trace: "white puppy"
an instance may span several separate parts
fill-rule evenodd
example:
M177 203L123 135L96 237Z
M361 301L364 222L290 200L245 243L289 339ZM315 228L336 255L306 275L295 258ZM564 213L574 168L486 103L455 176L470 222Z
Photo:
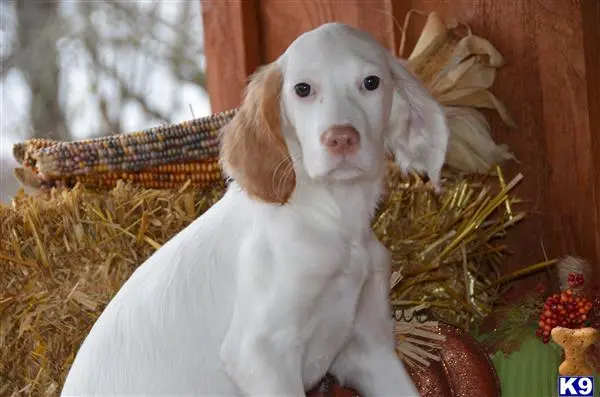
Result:
M81 346L64 385L62 396L168 396L302 396L328 372L367 396L415 396L419 395L395 352L391 317L388 299L390 264L388 253L372 232L370 222L382 190L386 167L386 147L392 151L401 168L422 171L437 185L446 150L448 132L442 108L382 45L365 33L343 24L326 24L299 37L277 61L260 69L252 78L241 108L224 132L221 161L232 181L221 201L167 243L138 268L106 308Z

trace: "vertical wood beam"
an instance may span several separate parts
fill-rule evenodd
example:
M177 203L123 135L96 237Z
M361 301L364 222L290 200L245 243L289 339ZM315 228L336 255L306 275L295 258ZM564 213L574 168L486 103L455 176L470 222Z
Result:
M583 30L583 40L585 56L585 63L587 87L587 102L589 118L589 129L593 138L591 148L594 158L594 167L593 171L594 191L596 214L595 224L600 226L600 1L596 0L582 0L582 7L581 7ZM596 237L596 259L596 283L600 282L600 238Z
M257 12L259 0L201 0L204 30L204 48L206 59L206 79L212 112L219 112L239 106L248 77L262 62L260 43L260 25Z

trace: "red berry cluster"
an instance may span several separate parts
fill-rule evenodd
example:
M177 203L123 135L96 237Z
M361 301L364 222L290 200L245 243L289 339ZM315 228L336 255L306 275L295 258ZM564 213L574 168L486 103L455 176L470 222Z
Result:
M550 339L550 333L553 328L557 326L574 329L582 326L587 319L589 313L592 308L592 302L585 297L576 295L571 289L555 294L547 298L539 320L538 327L536 335L542 338L544 343L548 343Z
M583 274L579 273L569 273L567 281L571 288L574 288L583 285L584 281L584 277Z

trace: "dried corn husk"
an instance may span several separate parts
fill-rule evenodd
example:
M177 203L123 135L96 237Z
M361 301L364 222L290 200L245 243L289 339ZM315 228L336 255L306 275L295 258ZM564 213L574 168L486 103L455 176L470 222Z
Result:
M431 360L436 361L440 361L440 357L439 353L442 348L442 344L445 340L445 336L438 333L436 328L439 324L438 321L433 321L429 320L427 311L430 306L426 303L410 307L397 307L393 309L396 344L395 348L398 355L409 367L424 366L429 366ZM402 271L397 270L392 272L390 279L390 290L393 291L396 286L403 281Z
M449 142L448 151L446 155L446 163L451 166L464 171L483 172L489 170L492 165L499 164L508 159L514 158L506 145L495 145L489 134L490 126L482 113L475 109L470 107L447 107L446 111L449 127L452 132L452 136Z
M399 309L395 311L395 322L396 352L406 365L413 367L420 365L425 366L430 366L430 360L436 361L440 361L440 357L439 352L446 337L438 333L436 328L439 324L438 321L432 321L425 319L421 321L421 312L429 307L425 304L403 310Z
M429 15L424 29L413 51L408 58L407 66L423 81L428 90L446 109L451 134L446 162L451 167L468 172L487 172L494 166L514 157L506 145L496 145L490 134L490 126L477 108L495 109L507 125L517 127L505 107L489 90L495 79L496 69L503 65L503 58L490 42L469 32L466 36L461 37L458 26L453 27L445 24L435 12Z

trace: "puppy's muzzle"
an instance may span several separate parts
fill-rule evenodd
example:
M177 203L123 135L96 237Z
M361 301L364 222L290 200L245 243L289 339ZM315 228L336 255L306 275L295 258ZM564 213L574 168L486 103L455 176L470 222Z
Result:
M321 142L328 152L337 156L342 156L356 153L360 147L360 136L357 130L351 126L343 125L345 126L334 126L328 129L321 137Z

